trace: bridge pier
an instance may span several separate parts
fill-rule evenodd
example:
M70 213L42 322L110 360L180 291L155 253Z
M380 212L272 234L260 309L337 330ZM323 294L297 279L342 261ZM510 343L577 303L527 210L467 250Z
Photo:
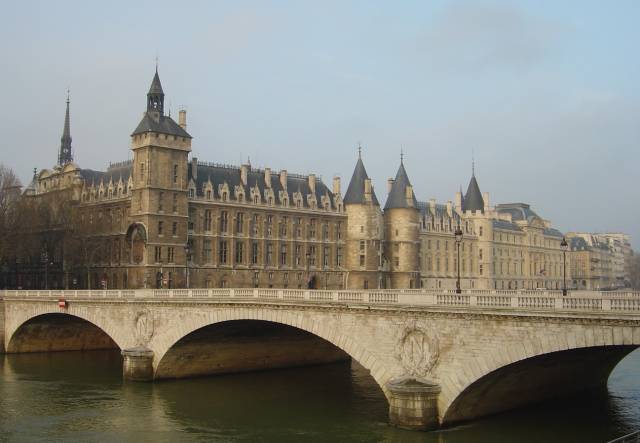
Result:
M136 347L122 350L123 362L123 379L133 381L153 381L153 351L145 347Z
M386 384L390 393L389 400L389 415L390 423L399 428L410 430L421 430L423 431L437 429L440 425L438 417L438 407L437 402L438 396L441 390L439 385L426 380L409 377L401 377L393 380Z
M5 309L4 300L0 298L0 354L6 353L5 352Z

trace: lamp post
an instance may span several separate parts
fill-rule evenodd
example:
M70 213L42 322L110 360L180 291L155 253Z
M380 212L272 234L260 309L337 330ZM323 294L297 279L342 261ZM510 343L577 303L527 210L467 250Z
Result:
M187 242L188 243L184 246L185 254L185 281L186 287L188 290L190 285L189 282L189 270L190 252L191 252L189 243Z
M564 236L560 244L560 245L563 250L563 296L567 296L566 275L566 253L568 246L568 244L565 238Z
M47 251L44 248L41 254L41 262L43 263L45 270L45 290L48 290L48 271L49 259Z
M461 295L460 272L460 246L463 237L463 233L459 225L454 233L457 250L457 270L456 293Z

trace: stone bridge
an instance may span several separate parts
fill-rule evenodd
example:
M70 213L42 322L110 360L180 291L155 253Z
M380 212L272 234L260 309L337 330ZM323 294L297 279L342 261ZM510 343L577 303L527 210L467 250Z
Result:
M389 401L391 423L405 428L429 429L471 419L586 388L603 385L617 362L640 345L640 292L573 292L566 296L554 291L470 291L459 294L442 291L406 290L364 291L317 291L270 289L176 289L166 290L66 291L1 291L0 342L8 353L119 348L124 356L124 377L139 381L322 363L352 358L367 369Z

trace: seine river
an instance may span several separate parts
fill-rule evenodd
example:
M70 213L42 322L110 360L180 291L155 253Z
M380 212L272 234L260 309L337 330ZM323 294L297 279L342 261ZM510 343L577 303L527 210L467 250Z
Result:
M122 383L121 364L118 353L100 352L0 356L0 441L36 442L43 441L87 442L148 441L160 442L193 441L285 442L296 441L341 442L603 442L640 428L640 350L636 350L620 363L611 376L607 389L560 402L554 402L496 416L439 432L417 433L397 430L387 425L387 405L382 393L366 371L356 364L339 364L317 367L144 384Z

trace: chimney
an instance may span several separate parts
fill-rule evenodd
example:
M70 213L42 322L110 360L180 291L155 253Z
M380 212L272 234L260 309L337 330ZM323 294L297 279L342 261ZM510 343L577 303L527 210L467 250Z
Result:
M409 206L413 206L413 190L411 185L407 185L405 189L405 197Z
M186 131L187 126L186 119L186 111L185 109L181 109L179 112L178 123L180 127Z
M333 183L332 190L333 194L339 195L341 191L341 180L339 176L335 176L334 178L333 176Z
M394 179L390 178L387 181L387 193L390 193L394 182Z
M458 211L462 211L462 193L458 191L455 195L455 207Z
M309 174L308 178L308 182L311 192L311 193L315 194L316 186L316 179L315 174Z
M280 173L280 181L281 185L284 190L287 190L287 185L288 177L287 170L281 170Z
M194 182L197 178L197 160L199 160L195 157L192 157L191 166L192 177L194 180Z
M250 165L248 164L242 164L240 169L241 179L242 184L246 186L248 183L248 173L250 170Z
M489 211L489 194L490 193L487 192L483 193L484 207L484 211L485 213Z
M265 176L265 183L268 188L271 188L271 169L269 168L265 168L264 172Z
M447 201L446 204L447 213L449 217L452 217L453 214L452 209L453 209L453 205L451 201Z

